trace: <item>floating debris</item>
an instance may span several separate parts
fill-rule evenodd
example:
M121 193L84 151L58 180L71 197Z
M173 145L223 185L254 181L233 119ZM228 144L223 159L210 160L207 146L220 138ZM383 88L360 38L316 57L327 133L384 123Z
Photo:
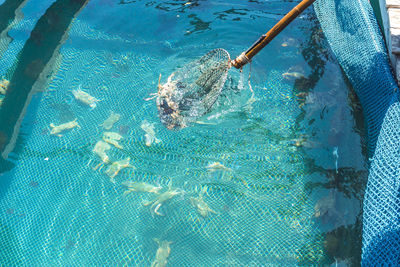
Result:
M109 117L99 126L102 126L104 129L109 130L113 127L113 126L121 117L121 115L112 111Z
M120 149L124 148L117 142L123 138L119 133L113 132L104 132L103 135L103 140L108 143L115 146L116 147Z
M145 142L146 146L151 146L152 142L159 143L162 141L155 137L154 124L155 123L150 123L146 121L148 120L144 120L141 125L141 128L146 132L145 137Z
M159 186L154 186L150 184L144 183L146 182L140 182L126 181L121 184L126 187L127 187L128 190L125 191L123 195L125 196L126 195L132 192L145 192L159 194L159 191L163 188Z
M80 127L77 122L77 119L74 120L57 126L52 123L50 123L50 127L52 128L50 132L51 135L55 135L59 137L63 137L62 136L60 133L74 128L76 127Z
M210 171L212 172L217 171L221 171L219 170L226 171L231 171L233 170L229 168L224 166L224 165L219 162L214 162L205 167Z
M89 107L94 108L96 107L96 103L101 101L92 96L82 90L80 84L79 87L77 90L73 90L72 93L74 95L75 99L85 104L91 106Z
M204 186L199 194L199 197L197 198L193 198L195 197L190 198L191 203L197 210L200 214L200 215L204 217L208 216L209 212L210 213L218 214L216 212L209 207L207 203L203 200L203 196L204 194L207 190L207 186Z
M1 94L5 95L6 93L6 91L9 85L9 81L5 79L2 79L0 82L0 94Z
M171 251L170 246L170 244L173 242L166 241L162 241L156 238L154 240L158 245L159 246L157 250L155 259L152 263L151 267L165 267L167 263L167 259L169 256Z
M117 161L112 163L105 172L110 178L110 181L114 183L115 183L114 177L123 169L126 168L135 168L134 166L130 165L130 157L127 158L119 161Z
M151 204L150 210L151 210L152 215L156 214L160 216L162 216L164 215L158 212L158 211L160 207L161 207L163 203L177 195L178 195L184 192L180 189L179 188L173 189L172 189L170 185L168 191L165 192L156 197L154 200L143 203L144 206L147 206Z
M95 170L99 167L104 163L109 163L109 158L105 151L107 151L111 149L111 146L107 143L102 141L98 141L95 145L94 149L92 150L95 154L99 156L102 162L94 168Z

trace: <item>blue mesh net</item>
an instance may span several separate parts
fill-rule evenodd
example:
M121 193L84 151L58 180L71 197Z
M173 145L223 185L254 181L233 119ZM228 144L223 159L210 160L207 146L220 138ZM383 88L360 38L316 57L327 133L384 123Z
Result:
M122 36L108 34L94 29L83 20L76 19L70 29L70 41L61 48L46 91L33 98L26 120L35 122L25 124L21 136L23 148L17 147L17 167L2 177L9 180L7 192L2 191L0 226L0 265L127 265L148 266L153 262L157 246L154 237L174 242L168 262L171 266L263 266L318 265L324 257L324 238L313 220L314 206L304 189L310 180L302 155L290 142L296 118L293 114L297 108L291 87L281 76L287 69L269 70L266 83L253 86L260 91L265 87L269 93L257 95L259 99L250 109L264 117L263 126L255 120L248 120L251 111L224 114L221 103L210 117L229 116L220 131L213 130L211 125L185 129L184 134L178 135L157 124L155 104L143 101L155 89L160 68L165 74L173 71L170 62L183 65L187 59L173 55L165 57L132 49L131 43ZM345 1L321 0L314 5L325 33L333 50L361 100L367 121L370 153L374 155L365 202L363 264L395 263L398 258L398 215L399 207L398 156L399 108L393 93L397 87L389 68L386 52L368 1ZM107 153L113 161L129 157L135 167L122 170L112 184L105 172L108 166L93 170L102 161L92 152L104 131L100 125L113 111L122 116L112 129L122 135L123 150L113 147ZM160 209L165 216L153 216L144 202L153 199L147 194L124 194L123 182L133 179L159 185L166 189L172 179L173 187L183 189L187 194L174 198ZM12 42L1 39L0 75L6 76L28 36L22 34ZM200 217L189 201L191 197L199 197L200 186L208 188L203 198L216 213L205 219ZM79 87L101 100L96 109L90 110L75 101L71 91ZM59 124L75 119L82 125L59 138L49 135L49 123ZM22 21L15 20L14 32L29 33L36 21L27 15ZM148 120L160 142L147 147L142 124ZM236 172L234 176L230 170L210 172L206 166L215 161L219 161ZM245 100L229 104L232 109L242 109L247 95L243 92L237 97ZM269 132L284 139L273 140ZM44 9L51 1L41 1ZM189 44L181 50L194 50Z
M319 0L314 4L315 10L320 21L321 25L331 47L344 71L349 79L359 98L362 105L367 127L369 152L372 156L382 122L393 95L394 91L397 87L389 63L384 41L381 35L371 7L368 1L361 0L357 1L343 0L345 1L323 0Z
M206 125L201 130L188 128L184 137L155 124L156 137L162 142L145 146L144 132L141 128L143 118L152 123L156 122L149 110L154 108L153 103L143 101L149 92L141 91L141 97L132 96L129 91L114 90L123 87L134 76L137 82L132 87L143 88L144 71L134 74L138 69L153 68L154 58L138 64L135 54L128 54L129 61L123 61L126 55L110 54L101 51L83 52L70 48L61 50L63 61L48 90L43 95L36 113L34 126L19 157L18 166L10 173L15 177L0 205L14 214L5 218L6 225L12 225L12 232L4 228L4 238L8 235L21 243L11 241L4 257L12 265L22 262L34 265L121 265L150 266L158 244L151 238L160 237L173 242L173 251L167 263L173 266L196 266L198 259L209 266L260 266L266 262L273 265L292 265L310 259L317 262L322 256L322 240L319 236L320 232L309 219L314 212L312 203L305 193L305 165L286 142L279 145L267 142L265 138L254 136L257 145L249 152L227 156L234 150L244 151L250 149L245 141L249 133L237 134L237 128L229 127L217 135ZM110 114L110 110L123 115L111 130L122 132L120 126L131 124L130 129L123 136L123 149L112 148L107 153L112 160L130 157L136 168L123 170L116 176L114 185L105 173L107 166L96 171L92 169L101 161L92 151L104 131L99 126ZM151 216L149 208L141 205L154 197L141 193L124 195L121 183L129 180L144 181L167 188L171 179L173 187L183 189L186 193L173 199L159 209L165 216ZM273 122L285 126L279 128L282 133L291 126L286 120L295 121L290 115L295 107L294 101L283 96L290 95L291 87L284 85L281 72L272 72L267 85L272 91L265 99L265 103L282 103L278 106L264 106L266 113L277 112ZM187 200L198 195L199 185L208 187L205 202L218 212L202 219ZM71 88L77 88L81 82L82 88L103 101L90 111L72 99ZM48 134L48 126L52 121L56 125L76 118L80 126L59 138ZM246 163L242 166L243 176L233 176L230 171L208 171L205 167L211 163L208 158L222 158L225 166L234 169L246 158ZM105 63L114 60L135 66L121 79L111 79L105 84L103 77L113 74L114 65ZM274 176L273 181L260 180L269 169L282 174L269 173ZM236 141L228 144L225 137L236 133ZM192 156L185 155L186 149L202 151ZM158 171L169 173L169 177L159 175ZM250 173L251 169L259 170L263 165L266 169ZM205 136L199 143L198 135ZM282 158L277 164L276 157ZM71 72L71 68L81 72ZM221 144L227 149L222 151Z
M399 218L400 212L400 170L399 166L400 142L400 104L398 100L391 105L386 114L378 140L376 152L371 165L370 172L364 204L363 263L367 266L397 266L400 262L400 222Z
M0 265L17 265L110 266L117 265L150 266L158 249L154 238L172 242L168 266L261 266L265 264L284 266L319 262L323 256L323 241L320 230L311 218L314 213L313 200L307 196L306 185L310 180L301 154L290 142L296 121L295 112L297 106L292 86L283 78L284 68L271 70L268 74L268 83L253 84L255 91L268 91L250 108L248 90L242 90L234 95L239 100L229 104L229 113L218 102L212 117L228 117L216 131L212 123L186 128L179 132L169 131L158 122L156 104L143 100L156 90L159 71L171 74L174 66L186 63L189 58L173 56L165 57L132 49L131 44L121 36L108 34L94 29L83 20L76 18L70 28L69 41L61 47L46 90L33 98L22 126L18 153L9 155L18 164L10 172L1 174L1 178L10 180L6 191L1 191L0 208ZM135 167L121 170L112 183L105 172L111 164L94 169L102 160L92 151L105 132L101 125L110 115L112 111L122 115L110 130L123 136L121 150L113 146L107 153L112 162L128 158ZM155 197L148 193L133 193L124 196L123 181L137 181L162 186L164 192L172 180L172 186L185 192L164 204L159 211L166 216L152 216L149 207L142 205ZM25 42L19 40L8 45L7 58L0 61L0 75L6 76L12 60L16 58ZM199 196L200 187L207 188L203 199L216 213L202 218L191 204L190 199ZM100 100L95 108L91 109L75 100L72 93L77 87ZM50 124L59 125L76 119L81 128L73 129L60 137L50 135ZM154 126L153 132L160 142L146 145L144 121ZM206 168L214 162L220 162L228 169L212 171ZM265 117L265 124L249 119L251 112ZM27 33L33 25L24 21L16 29ZM276 140L268 137L270 131L280 137ZM191 51L191 46L185 46L185 51ZM244 105L250 111L242 112ZM213 44L203 50L210 50Z
M339 62L355 90L362 105L367 128L369 155L373 155L364 202L363 227L363 246L362 263L366 266L397 266L400 261L400 226L399 222L400 206L399 174L400 170L399 155L400 110L397 93L398 88L392 74L386 49L369 1L365 0L320 0L315 3L314 7L328 41Z

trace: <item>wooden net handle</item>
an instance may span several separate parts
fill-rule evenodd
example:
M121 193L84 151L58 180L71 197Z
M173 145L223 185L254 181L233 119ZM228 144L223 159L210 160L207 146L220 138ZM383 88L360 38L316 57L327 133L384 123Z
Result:
M288 13L272 28L265 34L260 37L248 50L244 52L231 62L234 67L239 69L252 59L259 51L263 48L272 40L288 25L300 14L316 0L303 0Z

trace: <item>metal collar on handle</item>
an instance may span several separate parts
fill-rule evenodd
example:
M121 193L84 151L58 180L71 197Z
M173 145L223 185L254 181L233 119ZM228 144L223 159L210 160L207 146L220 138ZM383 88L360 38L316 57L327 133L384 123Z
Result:
M246 55L244 51L243 53L239 55L236 59L231 61L231 63L235 68L239 69L250 61L250 60Z

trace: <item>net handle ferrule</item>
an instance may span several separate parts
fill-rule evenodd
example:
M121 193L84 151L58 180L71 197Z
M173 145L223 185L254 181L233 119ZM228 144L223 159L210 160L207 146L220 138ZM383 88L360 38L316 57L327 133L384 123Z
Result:
M239 69L249 62L253 57L271 41L288 25L300 14L316 0L303 0L288 13L272 28L265 34L260 37L249 49L241 54L234 60L230 63L236 68Z

